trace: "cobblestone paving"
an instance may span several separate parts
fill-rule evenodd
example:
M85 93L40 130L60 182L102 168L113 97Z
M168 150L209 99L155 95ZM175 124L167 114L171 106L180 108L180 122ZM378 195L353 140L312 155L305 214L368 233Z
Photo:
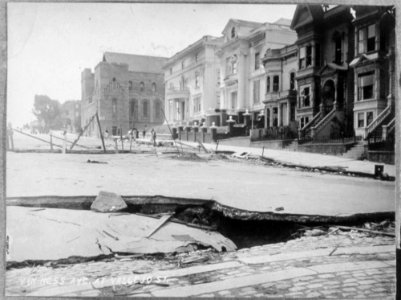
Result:
M350 232L337 232L333 234L316 237L303 237L283 243L264 245L229 253L216 254L211 251L199 251L203 255L207 255L209 259L205 264L191 264L179 267L179 259L185 256L169 256L163 259L150 258L146 259L130 258L119 259L115 258L102 261L52 267L48 266L29 267L7 270L6 275L6 294L11 295L76 296L159 296L166 292L184 291L184 295L211 297L282 297L294 298L299 297L324 298L356 298L393 299L395 291L395 250L372 253L358 251L359 247L371 250L374 246L395 245L394 237L370 236L364 233ZM282 254L297 255L306 251L318 251L327 249L329 254L280 260L258 263L244 263L262 257L277 257ZM310 272L311 275L302 276L292 275L285 279L276 278L268 279L271 274L283 274L287 271ZM113 280L111 285L99 285L99 280L107 278ZM342 255L340 249L354 249L353 253ZM337 270L336 266L352 266L348 271ZM190 271L200 267L206 270L207 265L212 269L208 271ZM176 271L184 271L180 276ZM174 274L171 276L162 277L167 274ZM253 277L258 284L253 284ZM158 279L156 274L163 275ZM238 281L240 285L234 285Z

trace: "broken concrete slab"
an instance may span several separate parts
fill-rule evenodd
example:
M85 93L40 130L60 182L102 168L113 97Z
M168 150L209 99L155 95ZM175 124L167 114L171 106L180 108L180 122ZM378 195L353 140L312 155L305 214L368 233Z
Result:
M7 208L7 235L9 239L7 262L42 261L57 260L72 257L93 257L118 253L148 254L157 253L172 253L191 244L203 245L207 247L212 247L218 251L232 251L236 249L235 243L216 232L209 232L180 224L168 222L150 237L146 238L150 231L160 224L160 220L153 218L131 214L114 215L110 213L101 214L88 210L79 210L47 208L39 211L35 208L12 206ZM183 236L187 235L188 239L176 239L177 235Z
M113 212L120 211L127 208L127 205L120 195L118 195L115 193L104 191L100 191L94 202L92 203L91 208L93 210L99 212Z

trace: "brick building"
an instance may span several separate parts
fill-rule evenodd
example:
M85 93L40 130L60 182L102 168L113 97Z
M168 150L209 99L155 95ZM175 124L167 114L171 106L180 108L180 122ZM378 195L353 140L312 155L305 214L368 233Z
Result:
M104 53L102 61L98 63L93 72L89 69L85 69L82 73L81 77L82 91L81 110L82 120L82 128L86 125L94 114L98 112L103 133L105 130L114 135L119 135L121 129L123 134L126 134L130 128L136 128L140 130L146 126L150 131L151 127L159 125L163 123L164 119L162 110L164 106L164 78L162 67L167 59L163 57L157 57L107 52ZM92 122L88 128L86 135L99 136L97 128L96 122Z

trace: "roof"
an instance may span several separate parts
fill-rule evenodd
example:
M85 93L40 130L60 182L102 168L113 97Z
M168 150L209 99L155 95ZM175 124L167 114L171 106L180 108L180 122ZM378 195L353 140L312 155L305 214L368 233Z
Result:
M290 26L292 21L291 19L281 18L279 19L272 24L282 25L289 26Z
M164 65L164 69L176 61L178 59L183 57L195 49L197 49L202 46L217 44L218 44L222 41L222 37L215 37L208 35L206 35L201 38L180 51L174 54L172 57L168 58L168 59Z
M237 25L240 25L246 27L251 27L256 28L263 25L263 23L257 22L248 21L244 20L236 19L229 19L229 20L223 30L222 33L226 32L227 28L231 26L232 26L233 23Z
M105 52L103 56L103 60L104 62L120 64L127 64L129 71L137 72L158 73L163 73L162 68L163 64L167 61L166 57L149 56L141 55L129 54L110 52Z

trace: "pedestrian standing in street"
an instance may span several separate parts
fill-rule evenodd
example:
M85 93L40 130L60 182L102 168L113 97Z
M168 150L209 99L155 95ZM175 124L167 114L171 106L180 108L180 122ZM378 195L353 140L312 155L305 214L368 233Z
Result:
M156 145L156 132L152 127L151 133L151 137L153 144L154 148Z
M145 125L145 126L142 133L143 137L143 140L146 136L146 129L147 125Z

